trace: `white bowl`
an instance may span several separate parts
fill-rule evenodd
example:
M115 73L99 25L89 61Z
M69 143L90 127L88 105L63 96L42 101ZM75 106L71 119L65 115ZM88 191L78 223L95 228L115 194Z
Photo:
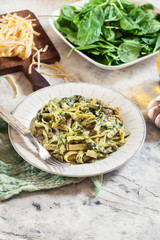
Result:
M111 66L105 65L97 62L81 52L81 51L75 49L74 51L75 51L90 62L92 63L98 67L108 70L112 70L121 69L137 63L149 58L157 54L159 52L157 51L155 52L146 56L139 58L131 62L119 65ZM60 37L63 41L69 45L72 49L75 48L69 41L65 39L63 35L59 32L55 26L55 22L60 15L61 9L59 9L57 10L50 15L52 15L57 17L51 17L49 20L50 24L52 28ZM85 5L84 4L88 2L88 0L82 0L82 1L71 4L69 5L75 6L76 8L80 8ZM150 2L146 0L131 0L137 5L141 5ZM155 13L160 13L160 9L159 9L155 7ZM151 0L149 1L151 2Z

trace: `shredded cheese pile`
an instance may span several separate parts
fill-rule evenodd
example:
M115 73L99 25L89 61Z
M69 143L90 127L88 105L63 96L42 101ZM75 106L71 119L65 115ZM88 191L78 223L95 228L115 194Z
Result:
M25 18L19 17L16 13L12 14L8 13L7 15L3 16L0 19L0 57L18 57L24 60L28 58L30 56L35 45L33 39L35 34L36 36L40 35L35 30L34 32L33 26L35 26L32 22L36 20L34 19L27 19L31 16L29 15Z

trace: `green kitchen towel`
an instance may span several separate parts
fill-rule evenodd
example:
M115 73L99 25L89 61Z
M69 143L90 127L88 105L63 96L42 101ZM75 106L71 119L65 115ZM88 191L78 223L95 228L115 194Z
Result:
M51 174L38 169L25 161L18 155L12 146L9 139L8 134L8 125L0 117L0 201L7 199L13 196L18 194L23 191L31 192L44 189L50 189L59 187L73 183L81 182L85 178L73 178L63 177ZM96 177L92 177L91 179L95 185L94 193L97 195L100 189L102 181L101 175Z

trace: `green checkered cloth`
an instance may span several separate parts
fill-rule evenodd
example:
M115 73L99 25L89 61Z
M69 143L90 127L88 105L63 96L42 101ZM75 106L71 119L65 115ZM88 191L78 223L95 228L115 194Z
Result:
M8 125L0 117L0 201L8 199L13 196L18 194L23 191L30 192L36 191L44 189L50 189L57 188L62 186L81 182L85 178L72 178L59 176L48 173L38 169L22 159L17 153L12 146L8 137ZM97 195L101 187L102 181L102 176L98 176L96 177L92 177L91 179L95 185L94 194Z

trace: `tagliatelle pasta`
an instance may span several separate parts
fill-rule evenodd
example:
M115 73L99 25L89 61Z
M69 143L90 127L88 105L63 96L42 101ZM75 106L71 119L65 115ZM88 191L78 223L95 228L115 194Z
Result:
M66 83L68 83L70 80L80 82L82 81L77 77L79 76L73 76L75 75L71 74L65 69L56 61L54 64L55 65L44 64L46 63L37 62L33 59L35 58L33 56L32 63L30 65L28 71L30 75L31 71L33 65L39 66L40 69L40 66L46 67L52 69L57 73L55 74L49 72L43 71L41 71L39 70L40 73L44 75L46 75L52 77L59 78L63 78Z
M36 21L36 19L29 19L30 15L24 18L17 15L16 13L12 14L8 13L7 15L2 16L2 18L0 18L0 57L18 57L24 60L28 59L31 55L32 53L32 49L36 51L34 55L32 57L32 62L29 67L29 74L31 74L31 68L35 61L35 57L37 56L38 66L38 72L40 69L40 53L43 52L47 51L48 47L48 45L47 44L44 48L38 49L36 47L34 41L34 35L40 36L39 35L41 34L35 31L32 27L36 25L31 22Z
M14 91L14 98L17 98L19 94L19 91L17 86L13 79L12 79L10 75L6 75L6 78L11 85Z
M16 13L12 14L8 13L7 15L2 16L2 18L0 18L0 57L18 57L24 60L28 58L31 55L33 47L35 46L34 41L34 35L38 35L40 34L35 31L34 31L32 22L36 20L34 19L29 19L30 15L25 18L19 16L18 17Z
M49 103L44 105L38 112L36 117L32 123L31 132L45 148L58 160L71 163L77 163L94 162L92 161L105 158L115 151L127 141L126 137L131 133L125 129L122 119L120 117L118 108L113 108L107 105L105 105L100 101L96 99L87 99L84 97L77 95L71 96L73 97L57 98L49 101Z
M34 31L33 27L37 25L32 22L37 20L35 19L30 19L30 14L26 17L19 17L16 13L12 14L8 13L0 18L0 57L18 57L25 60L31 56L33 49L32 61L28 69L28 73L31 74L32 72L32 66L37 66L38 72L51 77L62 78L67 83L70 79L80 82L79 78L70 73L66 70L56 61L54 65L50 65L43 63L41 63L40 58L41 53L46 52L48 48L48 45L45 45L43 48L37 49L34 42L34 35L40 36L38 32ZM12 86L15 93L15 97L19 96L18 95L18 90L17 86L9 75L5 76ZM47 67L56 71L56 74L40 70L41 66Z

